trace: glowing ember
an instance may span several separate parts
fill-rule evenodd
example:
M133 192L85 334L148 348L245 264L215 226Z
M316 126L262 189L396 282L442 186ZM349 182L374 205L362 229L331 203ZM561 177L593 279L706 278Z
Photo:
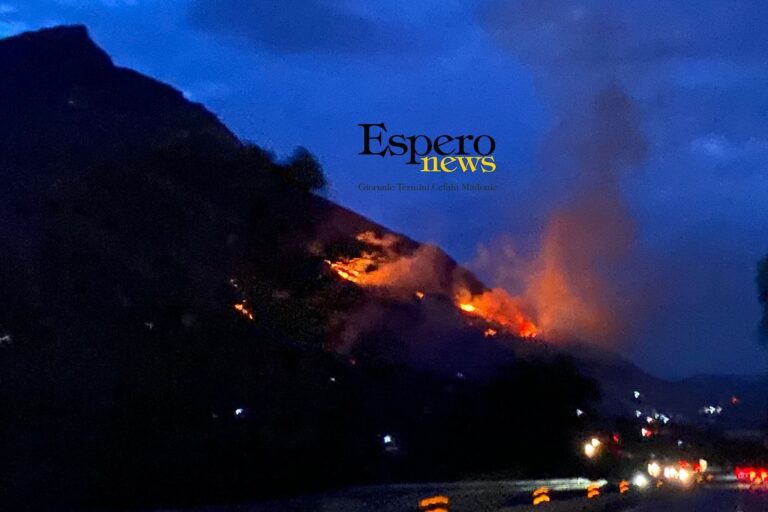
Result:
M254 320L254 316L252 311L246 304L244 300L240 303L236 303L233 307L237 311L243 316L247 318L252 321Z
M416 291L414 295L418 300L422 300L424 297L425 296L424 292L418 291Z
M496 336L498 331L492 328L486 328L484 332L484 336L487 338L491 338Z

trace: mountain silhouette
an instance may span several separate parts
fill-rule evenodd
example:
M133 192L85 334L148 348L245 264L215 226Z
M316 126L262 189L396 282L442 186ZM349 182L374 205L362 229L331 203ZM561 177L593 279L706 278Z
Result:
M179 504L230 501L386 478L455 478L478 471L542 472L556 460L560 471L576 464L569 437L576 426L573 410L588 407L597 394L567 360L545 346L527 347L528 357L484 338L482 322L467 322L448 295L457 281L478 293L486 287L438 248L424 246L296 185L295 168L259 147L238 139L216 116L167 85L117 65L91 40L84 26L61 26L0 40L0 298L0 408L1 491L5 502L28 508L91 505ZM427 251L433 280L427 300L378 295L345 280L330 270L326 259L358 256L366 250L360 233L398 241L391 249L404 257ZM383 434L394 432L400 449L382 445ZM358 338L352 347L337 342L352 333ZM509 346L523 343L509 336ZM509 415L511 408L527 414Z

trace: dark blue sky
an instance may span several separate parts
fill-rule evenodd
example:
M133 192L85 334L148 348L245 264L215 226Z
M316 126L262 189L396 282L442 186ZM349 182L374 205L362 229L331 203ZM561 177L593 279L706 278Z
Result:
M395 1L97 0L0 0L0 36L61 23L86 23L96 41L119 63L170 83L218 114L238 135L285 155L302 144L319 156L331 181L330 198L415 239L437 243L460 262L473 263L479 246L496 247L502 237L523 254L534 252L547 215L577 190L571 171L546 162L560 151L554 132L578 137L577 113L605 86L617 85L633 100L647 148L646 156L620 177L621 192L636 228L636 240L627 268L640 275L621 291L628 296L644 294L642 320L627 331L631 358L654 373L675 377L704 372L755 373L768 368L768 353L758 345L756 329L759 314L754 283L755 262L768 251L768 87L768 8L760 1L603 2L525 1L505 3L455 0ZM361 193L358 183L423 182L426 177L397 160L361 156L360 122L384 122L394 131L410 133L490 133L496 138L498 172L474 180L499 186L496 193Z

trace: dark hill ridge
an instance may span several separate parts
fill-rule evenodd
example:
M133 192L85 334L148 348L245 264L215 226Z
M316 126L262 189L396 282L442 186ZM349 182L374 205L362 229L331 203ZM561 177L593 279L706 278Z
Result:
M31 138L41 141L43 134L56 136L45 140L46 147L61 151L55 156L72 159L82 165L106 158L122 158L130 150L145 150L149 147L163 146L178 140L203 135L224 145L238 145L239 141L216 117L201 105L187 101L178 90L129 69L115 66L109 56L91 40L85 27L78 25L57 27L23 34L0 41L0 67L3 71L0 87L0 114L17 120L12 126L8 122L0 125L3 158L22 166L30 162L51 163L26 143ZM82 140L86 134L94 139ZM49 131L40 134L41 128Z
M115 66L107 54L92 42L84 26L63 26L23 34L0 41L0 121L0 156L4 184L0 192L0 232L11 229L18 234L26 223L40 214L40 198L47 187L99 162L121 160L148 149L201 137L220 146L239 146L239 141L216 117L200 105L189 102L175 89L131 70Z

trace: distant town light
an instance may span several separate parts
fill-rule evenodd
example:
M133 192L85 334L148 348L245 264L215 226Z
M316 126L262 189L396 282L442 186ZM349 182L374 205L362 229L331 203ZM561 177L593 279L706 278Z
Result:
M633 393L633 395L635 399L639 399L641 395L642 394L638 391L636 389Z
M245 411L245 409L243 408L236 408L234 412L234 414L236 417L240 417L244 415Z

